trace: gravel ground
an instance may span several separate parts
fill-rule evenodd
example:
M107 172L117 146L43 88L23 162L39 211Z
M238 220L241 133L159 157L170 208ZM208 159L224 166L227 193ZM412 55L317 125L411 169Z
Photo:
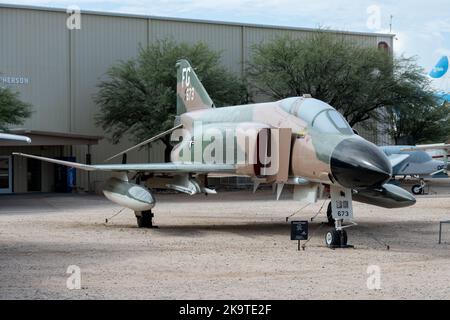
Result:
M156 221L160 229L138 229L132 212L125 210L106 224L104 220L122 209L100 196L86 195L20 195L0 197L0 299L313 299L450 299L450 225L444 226L444 244L437 245L439 221L450 219L450 196L421 196L414 207L391 210L355 203L354 209L357 226L348 229L349 240L356 248L332 250L324 247L324 236L329 227L323 224L325 216L322 212L310 225L311 240L307 243L305 251L297 251L297 243L290 240L290 225L285 218L299 209L299 204L291 200L274 201L274 195L267 191L259 191L256 195L246 192L225 192L215 196L189 196L178 194L157 194ZM69 290L65 284L69 276L66 272L69 265L77 265L81 270L81 290ZM367 286L368 268L371 264L380 267L381 290L369 290ZM319 203L303 210L292 219L309 219L317 213L323 203Z

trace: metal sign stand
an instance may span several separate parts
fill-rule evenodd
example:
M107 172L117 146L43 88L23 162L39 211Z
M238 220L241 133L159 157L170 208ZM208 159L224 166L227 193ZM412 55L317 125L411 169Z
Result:
M291 240L297 240L298 242L298 251L302 250L301 249L301 240L308 240L308 221L291 221ZM303 250L305 249L303 246Z

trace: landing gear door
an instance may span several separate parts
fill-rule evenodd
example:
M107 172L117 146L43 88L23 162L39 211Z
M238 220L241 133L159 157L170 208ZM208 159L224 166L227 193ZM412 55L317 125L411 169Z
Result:
M330 189L331 201L332 213L332 217L336 220L353 220L352 196L352 189L347 189L335 187L332 186Z

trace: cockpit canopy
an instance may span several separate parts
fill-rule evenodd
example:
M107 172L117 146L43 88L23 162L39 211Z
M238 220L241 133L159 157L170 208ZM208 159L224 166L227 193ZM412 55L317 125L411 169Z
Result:
M300 118L309 124L307 125L325 133L332 133L349 135L353 135L353 130L343 116L327 103L316 99L310 98L296 97L294 98L290 98L283 100L281 104L283 109L287 112Z

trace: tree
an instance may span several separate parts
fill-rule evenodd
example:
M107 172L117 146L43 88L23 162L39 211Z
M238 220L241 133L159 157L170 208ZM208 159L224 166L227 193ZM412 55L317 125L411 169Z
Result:
M413 82L424 77L418 73L412 60L404 58L395 59L384 51L377 48L362 46L342 36L332 35L322 29L309 36L299 39L294 39L290 37L279 37L267 43L259 44L253 47L253 56L248 73L250 78L254 82L257 91L276 99L281 99L292 96L299 96L303 94L310 94L315 98L325 101L339 110L352 126L358 123L369 125L368 119L385 121L386 111L402 102L407 101L412 103L415 99L416 89L402 85L407 82Z
M396 143L394 144L403 144L414 145L418 143L435 143L446 142L450 136L450 107L448 104L440 105L419 105L402 105L392 110L389 115L392 125L388 132Z
M450 136L450 105L444 101L431 89L430 82L426 77L422 76L423 70L406 63L403 67L409 70L409 72L417 76L415 81L403 80L399 81L397 91L416 92L414 96L401 102L396 106L388 110L388 117L390 125L387 131L395 142L395 144L406 144L413 145L420 143L445 142Z
M24 123L25 119L31 115L31 105L20 100L19 97L19 93L11 91L9 88L0 87L0 130L7 130L7 126L12 125L20 125Z
M201 81L215 103L217 107L244 103L248 98L246 87L242 80L225 69L220 62L221 57L220 53L210 50L204 43L197 43L192 45L185 43L178 44L169 40L160 40L145 48L141 48L138 56L128 61L122 61L118 65L111 67L107 73L109 79L102 81L99 85L99 91L95 98L96 103L100 106L100 111L96 118L97 122L107 133L111 134L112 142L117 144L125 134L130 134L135 142L141 141L173 127L174 120L176 113L176 86L177 82L175 65L177 60L184 58L190 61ZM160 140L166 145L165 161L169 161L171 148L170 135Z

